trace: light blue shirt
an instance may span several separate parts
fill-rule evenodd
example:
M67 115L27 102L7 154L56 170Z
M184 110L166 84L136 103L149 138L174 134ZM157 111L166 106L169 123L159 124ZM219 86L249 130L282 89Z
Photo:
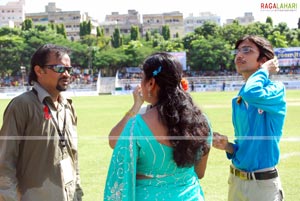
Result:
M232 103L232 121L233 123L235 136L234 153L232 154L227 153L227 157L232 160L233 165L237 168L249 172L257 170L276 166L278 163L280 154L279 147L280 137L281 139L286 113L286 97L284 84L280 82L274 82L269 79L269 74L267 70L261 69L250 76L242 88L241 88L237 97L233 98Z

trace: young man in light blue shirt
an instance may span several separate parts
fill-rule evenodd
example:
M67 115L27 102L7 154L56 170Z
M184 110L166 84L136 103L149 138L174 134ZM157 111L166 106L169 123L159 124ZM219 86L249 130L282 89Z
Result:
M260 36L246 36L236 42L234 53L237 72L243 76L245 83L240 90L237 96L232 101L232 119L234 128L235 138L234 144L229 142L227 137L215 132L213 146L218 149L225 150L228 159L232 161L230 168L229 186L228 201L279 201L283 200L283 192L279 176L275 166L278 164L280 151L279 146L286 114L285 86L280 82L274 82L269 79L269 75L278 72L278 61L274 56L274 52L270 42Z

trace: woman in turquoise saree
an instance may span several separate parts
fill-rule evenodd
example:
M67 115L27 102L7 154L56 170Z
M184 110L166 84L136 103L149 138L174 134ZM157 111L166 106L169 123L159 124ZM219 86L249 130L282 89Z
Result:
M204 195L198 180L203 177L205 172L208 155L211 144L211 131L209 123L206 117L193 102L189 94L182 89L180 84L181 80L181 66L178 60L168 53L155 53L145 60L143 67L144 72L140 90L145 101L149 102L153 106L143 114L137 114L133 118L131 113L136 113L136 108L126 114L122 122L122 130L121 134L114 134L114 138L110 138L110 144L114 149L107 176L104 194L104 200L138 201L143 200L156 201L154 200L177 201L181 200L188 201L200 201L204 200ZM142 105L138 104L138 108Z

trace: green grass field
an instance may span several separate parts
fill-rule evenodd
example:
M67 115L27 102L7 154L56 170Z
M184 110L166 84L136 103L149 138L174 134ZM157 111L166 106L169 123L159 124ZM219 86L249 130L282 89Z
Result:
M95 97L73 97L78 117L79 150L79 154L81 177L81 181L85 195L83 201L90 201L103 200L104 185L112 151L109 146L107 137L110 130L120 119L130 107L133 100L131 95L114 96L108 95L103 95ZM290 201L300 200L300 120L299 116L300 112L300 90L289 90L287 94L288 112L281 145L281 159L278 168L285 193L285 200ZM198 93L192 93L194 100L207 114L211 121L214 130L224 134L228 135L230 140L233 140L233 130L231 120L231 99L237 92L200 92ZM225 152L213 148L210 153L208 164L205 177L200 181L206 197L206 201L227 201L227 181L230 161L226 159ZM0 115L2 116L4 110L9 100L0 100ZM0 118L0 126L2 123L2 118Z

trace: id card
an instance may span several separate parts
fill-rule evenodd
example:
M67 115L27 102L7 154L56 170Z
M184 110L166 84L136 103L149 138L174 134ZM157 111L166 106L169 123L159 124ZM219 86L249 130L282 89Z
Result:
M72 164L70 157L68 157L60 161L61 170L64 181L64 183L65 185L73 181L74 177L73 171Z

